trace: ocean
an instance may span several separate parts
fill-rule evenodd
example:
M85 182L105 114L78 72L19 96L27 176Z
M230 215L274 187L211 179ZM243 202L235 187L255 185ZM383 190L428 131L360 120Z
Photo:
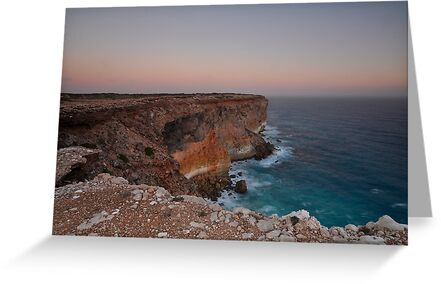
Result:
M407 96L397 97L348 98L342 97L322 98L268 97L269 101L267 125L263 133L266 139L275 145L277 149L274 154L260 161L252 160L233 162L230 171L233 182L245 179L249 188L246 194L224 191L218 202L228 209L242 206L267 215L276 214L281 216L293 211L304 209L326 226L343 226L347 224L363 225L370 221L375 221L380 217L387 214L400 223L407 223L407 150Z

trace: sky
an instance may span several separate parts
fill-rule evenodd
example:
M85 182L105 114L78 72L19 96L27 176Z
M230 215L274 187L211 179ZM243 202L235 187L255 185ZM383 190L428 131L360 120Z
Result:
M119 93L186 93L209 92L236 92L283 96L346 95L407 95L407 2L367 2L359 3L280 4L258 5L97 8L68 8L66 14L62 82L62 92L77 93L110 92Z

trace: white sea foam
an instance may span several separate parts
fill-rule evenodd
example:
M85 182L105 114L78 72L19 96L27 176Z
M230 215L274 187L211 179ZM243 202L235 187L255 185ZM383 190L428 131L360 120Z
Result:
M405 203L396 203L392 205L392 208L401 207L407 207L407 204Z
M258 162L260 166L266 168L271 167L285 160L292 158L292 147L286 146L277 146L278 148L273 154L259 161Z
M266 124L265 129L263 133L266 134L264 135L270 138L277 138L280 134L280 132L277 127L269 125L267 125Z
M370 188L370 192L373 194L378 194L382 192L382 190L375 188L371 189Z
M263 205L265 206L261 207L259 211L264 213L268 215L272 212L273 212L277 209L273 206L269 205Z

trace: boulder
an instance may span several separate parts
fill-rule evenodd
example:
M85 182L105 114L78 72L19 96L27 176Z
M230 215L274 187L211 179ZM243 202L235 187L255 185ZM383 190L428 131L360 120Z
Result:
M264 232L268 232L274 229L274 223L272 221L268 220L260 220L257 222L257 226L260 231Z
M57 152L56 184L60 185L65 178L70 177L75 179L79 177L85 173L80 172L84 166L88 163L93 162L98 159L98 156L102 151L98 149L91 149L83 147L78 146L69 147L60 149Z
M296 240L296 238L292 236L285 235L281 235L279 238L280 241L283 242L295 242Z
M236 214L240 213L244 215L248 215L251 211L252 210L242 207L237 207L233 209L232 212Z
M209 207L210 209L217 212L217 211L221 211L222 209L222 208L219 204L215 203L214 204L210 204Z
M401 231L405 230L406 226L406 225L398 223L389 216L387 215L383 215L385 216L380 217L376 223L375 222L375 226L378 230L382 230L387 229L393 231Z
M280 235L281 231L279 230L273 230L275 231L271 231L266 234L266 237L270 239L272 239L276 238Z
M241 180L237 182L235 186L235 191L238 193L245 193L247 190L247 185L245 180Z
M354 232L358 232L358 227L352 224L349 224L345 226L345 230Z
M282 217L283 218L290 218L294 216L298 218L300 220L305 220L309 218L310 218L309 212L305 210L301 209L303 210L294 211Z

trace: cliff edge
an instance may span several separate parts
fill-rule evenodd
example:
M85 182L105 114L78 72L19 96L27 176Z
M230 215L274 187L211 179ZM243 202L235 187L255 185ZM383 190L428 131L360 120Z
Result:
M214 198L228 183L228 171L232 161L251 158L259 159L271 154L273 148L271 144L267 143L259 133L265 127L268 101L264 96L245 94L176 94L140 95L94 94L83 95L73 94L61 94L58 149L75 146L101 150L99 156L81 176L85 179L91 179L101 172L123 177L133 184L146 184L162 186L173 194L190 194ZM63 180L57 180L57 185L63 185Z

